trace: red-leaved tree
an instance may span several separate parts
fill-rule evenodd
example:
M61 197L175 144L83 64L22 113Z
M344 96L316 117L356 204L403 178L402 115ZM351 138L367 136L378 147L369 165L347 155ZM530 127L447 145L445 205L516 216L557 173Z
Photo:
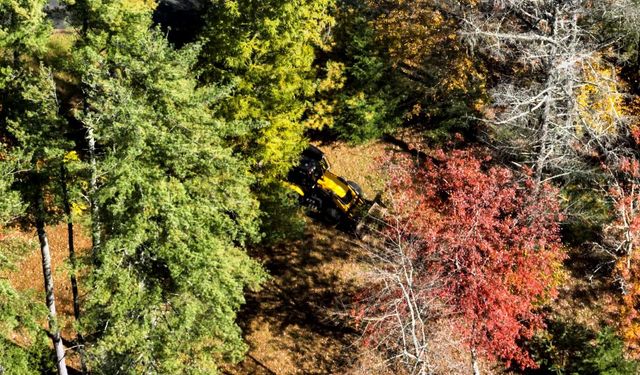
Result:
M391 211L378 238L382 238L374 251L370 287L363 292L361 302L353 314L366 323L365 340L381 347L393 358L400 359L410 373L422 374L434 372L438 361L433 350L435 343L430 341L446 319L470 352L475 372L479 372L477 366L477 355L492 360L514 361L523 367L535 367L535 363L520 344L543 325L539 307L555 295L554 276L564 257L559 240L557 191L548 185L536 186L526 173L517 176L507 168L493 165L481 150L435 153L428 161L418 163L406 157L395 158L389 165Z

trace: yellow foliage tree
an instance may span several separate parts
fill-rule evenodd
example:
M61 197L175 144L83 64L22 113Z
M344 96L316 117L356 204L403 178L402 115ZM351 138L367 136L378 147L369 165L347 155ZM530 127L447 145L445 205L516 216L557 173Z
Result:
M369 0L371 6L379 8L381 14L374 22L378 39L386 45L394 67L417 84L421 84L425 94L435 100L445 100L450 93L469 94L480 88L484 88L484 78L478 67L478 63L470 58L465 47L461 42L458 34L459 28L459 18L452 16L454 9L448 9L440 2L429 0L407 0L383 1ZM466 7L475 7L476 1L467 1Z
M585 62L582 67L584 82L577 90L577 101L579 117L578 133L582 133L585 126L599 135L609 134L613 135L618 133L620 121L625 116L625 102L623 94L624 84L618 79L619 69L607 63L600 56L595 59Z

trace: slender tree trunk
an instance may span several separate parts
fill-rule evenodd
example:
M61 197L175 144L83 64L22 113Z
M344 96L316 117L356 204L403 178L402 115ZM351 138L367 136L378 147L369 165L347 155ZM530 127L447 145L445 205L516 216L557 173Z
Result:
M56 312L53 280L52 273L50 252L47 235L45 229L45 221L44 202L41 189L37 196L36 228L41 250L44 281L46 296L46 304L49 310L49 325L52 336L52 340L56 355L56 363L59 375L67 375L67 370L65 360L65 352L56 318Z
M97 263L100 245L100 237L101 227L99 217L98 207L96 199L97 190L97 165L95 147L95 140L93 127L87 126L87 135L86 135L88 143L90 164L90 186L89 197L91 209L91 230L93 254L93 261Z
M475 348L472 348L471 351L471 358L473 373L473 375L481 375L480 368L479 370L479 365L477 359L477 354Z
M540 146L535 167L535 173L536 191L539 189L547 162L547 158L551 150L548 150L548 143L553 140L549 140L549 125L551 121L551 108L553 97L553 89L551 92L547 92L544 97L544 108L540 120L542 124L541 127ZM545 62L545 70L547 75L544 89L549 89L554 86L554 81L557 47L553 46ZM558 8L554 8L553 23L553 40L557 39L558 26L557 24Z
M68 176L66 167L62 164L61 169L61 182L65 214L67 218L67 223L68 241L69 255L72 271L70 277L72 292L74 315L76 321L79 321L80 317L80 312L78 286L76 274L77 266L74 241L74 227L68 190L67 181ZM82 373L86 375L87 371L83 347L84 341L82 334L78 331L77 336L78 344L80 349L78 351L80 358Z
M69 257L72 269L70 277L72 289L73 306L74 310L74 316L77 321L80 317L80 314L77 279L75 273L77 264L76 259L74 240L74 226L72 218L71 207L68 193L67 180L67 171L65 166L61 166L61 184L62 188L64 209L67 220L68 243L69 253Z

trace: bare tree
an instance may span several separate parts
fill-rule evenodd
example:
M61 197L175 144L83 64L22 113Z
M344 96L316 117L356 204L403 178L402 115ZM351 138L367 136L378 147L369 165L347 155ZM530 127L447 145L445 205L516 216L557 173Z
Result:
M589 170L584 160L606 147L616 135L615 128L623 116L617 114L605 121L598 115L586 115L595 111L610 111L616 108L594 106L580 93L595 86L601 90L617 86L609 84L616 78L611 69L603 69L602 51L612 42L601 40L590 20L609 3L605 0L592 2L547 0L486 0L481 2L477 10L466 14L462 33L475 51L485 54L490 61L498 66L499 82L491 92L494 103L495 117L489 120L493 140L498 142L500 150L530 165L534 170L538 182ZM608 94L619 95L615 89Z
M607 160L603 164L605 178L600 185L602 195L608 198L611 206L612 220L604 225L601 241L593 244L595 251L605 254L608 260L598 267L615 265L614 281L619 287L622 295L628 294L636 280L630 277L638 261L636 251L640 242L640 160L632 148L625 149L621 148L613 152L609 152Z
M368 365L376 368L367 370L379 372L383 369L392 369L396 372L420 375L443 373L469 373L470 365L463 356L450 355L453 352L464 351L461 340L456 340L447 322L445 303L435 292L441 283L441 275L425 268L428 263L416 254L425 240L410 234L404 223L391 215L387 215L383 224L379 225L365 239L364 245L367 256L366 269L363 276L367 282L369 291L363 294L367 298L358 302L358 309L353 313L356 321L363 324L365 333L362 338L373 351L384 354L382 362ZM377 357L373 354L367 361Z

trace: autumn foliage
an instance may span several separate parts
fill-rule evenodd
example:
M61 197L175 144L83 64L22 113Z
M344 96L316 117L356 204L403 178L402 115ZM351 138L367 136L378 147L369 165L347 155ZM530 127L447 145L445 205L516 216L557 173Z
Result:
M620 303L617 307L619 329L624 340L635 355L640 354L640 316L637 308L640 303L640 258L637 249L640 244L640 186L638 182L640 178L640 163L637 159L630 157L623 157L612 166L602 166L609 176L609 183L608 196L612 205L613 220L604 227L602 242L596 246L609 256L614 264L613 275L613 280L620 292Z
M564 256L560 246L558 220L560 215L554 189L546 185L535 187L527 174L520 176L501 166L495 166L482 150L471 151L437 152L427 161L418 163L406 157L395 158L389 165L390 182L388 187L391 197L393 214L389 216L386 247L410 244L411 251L405 252L412 263L413 292L423 301L439 300L437 318L433 318L434 310L405 309L406 314L424 313L437 330L446 319L470 350L491 360L498 359L516 363L523 367L535 367L535 363L520 344L544 325L537 307L555 294L554 276ZM382 317L393 315L404 302L387 303L378 297L375 309L364 307L360 310ZM391 330L378 319L367 326L366 334L370 340L378 341ZM381 284L365 292L370 295L380 294ZM395 294L386 290L387 302L391 302ZM385 272L393 272L392 267L387 266ZM405 288L395 292L400 295Z

